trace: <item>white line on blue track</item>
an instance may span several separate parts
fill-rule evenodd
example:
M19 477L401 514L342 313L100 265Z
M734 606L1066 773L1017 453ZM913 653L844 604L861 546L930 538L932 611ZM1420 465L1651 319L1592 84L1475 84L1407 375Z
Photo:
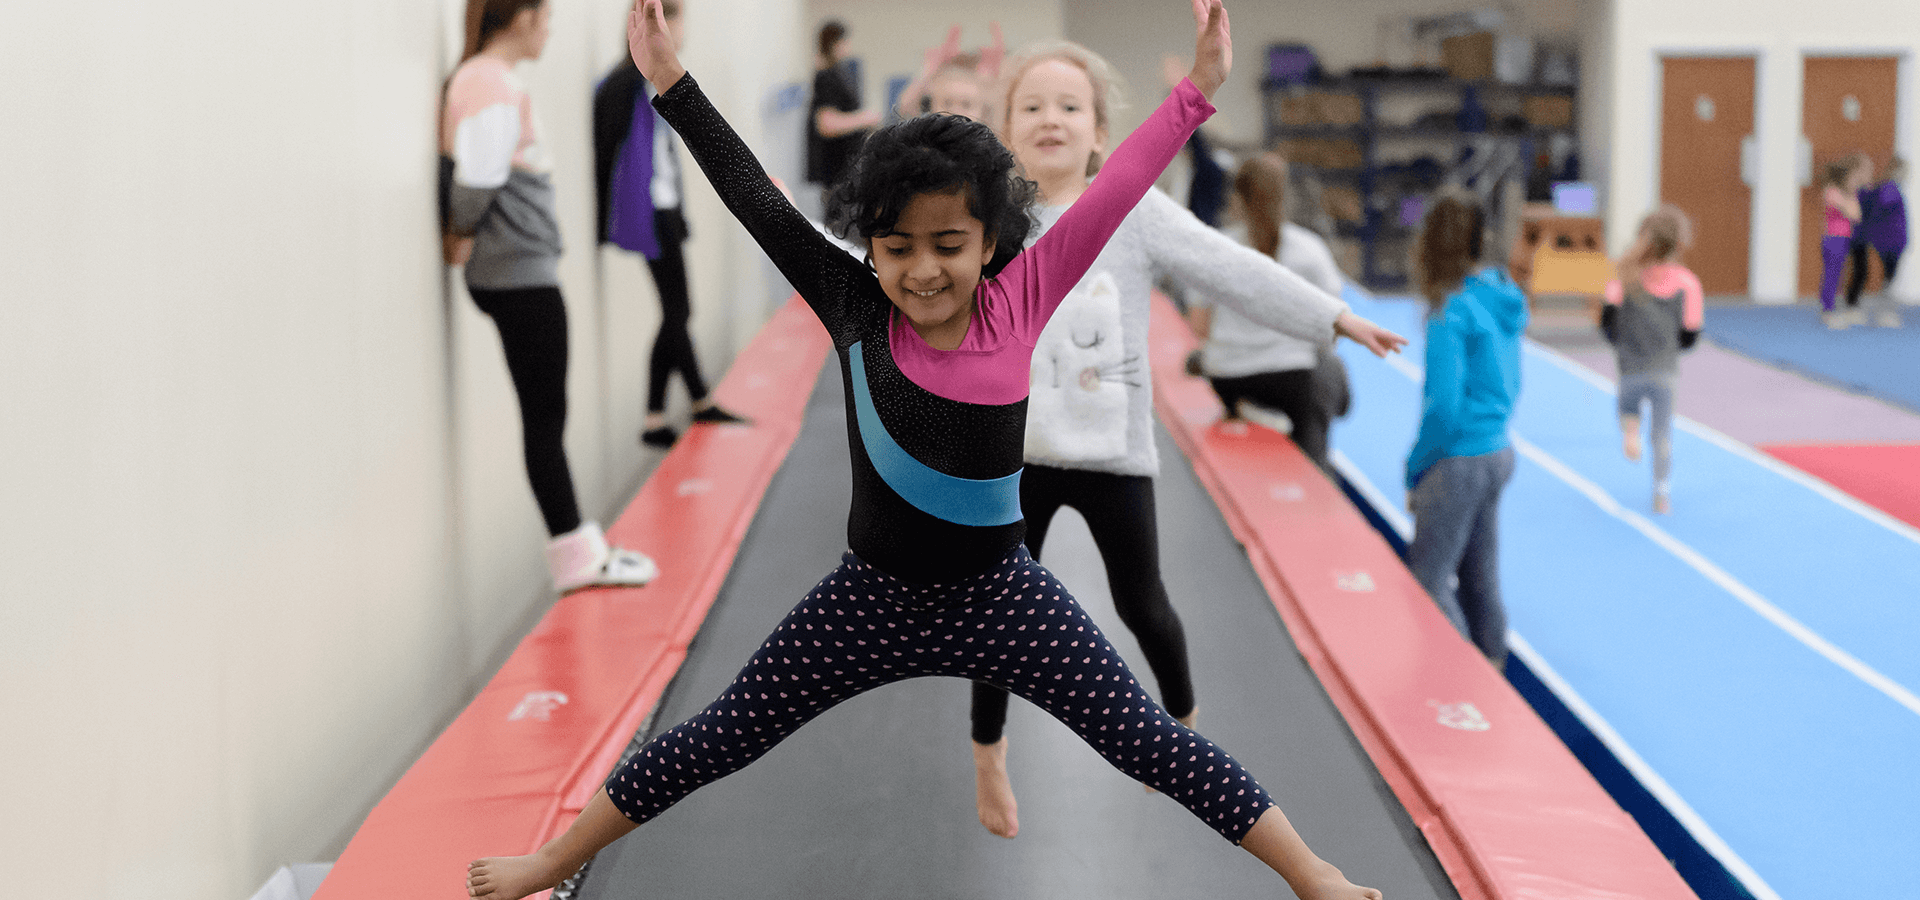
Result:
M1510 649L1635 778L1689 833L1700 846L1714 857L1757 900L1784 900L1632 746L1599 711L1590 705L1518 632L1510 629L1506 637ZM1411 539L1414 525L1406 512L1395 506L1361 469L1339 450L1331 451L1330 460L1338 471L1406 541Z
M1920 716L1920 696L1836 645L1790 615L1682 541L1639 514L1623 507L1614 497L1552 455L1533 444L1516 432L1510 432L1515 450L1586 497L1600 509L1623 522L1732 595L1739 602L1805 646L1915 714ZM1395 369L1419 385L1424 379L1420 366L1398 354L1385 360ZM1894 528L1893 531L1913 538L1913 528ZM1830 497L1838 492L1829 486L1821 494ZM1614 386L1601 382L1601 386L1610 393ZM1857 509L1862 505L1855 501L1848 507ZM1687 423L1684 418L1676 417L1676 422Z

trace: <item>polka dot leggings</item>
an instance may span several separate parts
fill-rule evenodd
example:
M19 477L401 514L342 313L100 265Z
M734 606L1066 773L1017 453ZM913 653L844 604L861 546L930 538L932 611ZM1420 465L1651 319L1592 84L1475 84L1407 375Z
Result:
M1059 582L1020 547L995 568L950 586L918 587L899 581L848 553L841 564L786 616L720 697L699 714L650 740L606 782L610 799L632 822L645 823L701 786L744 768L810 720L843 700L895 681L922 676L950 676L996 684L1028 700L1063 722L1118 769L1177 801L1235 844L1274 801L1230 755L1168 715L1142 690L1118 654Z

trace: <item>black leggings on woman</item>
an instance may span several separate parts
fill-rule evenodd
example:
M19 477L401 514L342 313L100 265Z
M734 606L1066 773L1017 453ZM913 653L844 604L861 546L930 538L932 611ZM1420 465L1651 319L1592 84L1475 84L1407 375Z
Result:
M571 531L582 524L563 442L567 413L566 378L568 359L568 325L563 297L556 286L499 290L469 288L477 307L493 320L498 330L521 413L524 463L533 492L550 535L557 536Z
M1234 412L1237 403L1243 399L1284 413L1292 423L1291 439L1305 455L1324 471L1331 471L1328 442L1331 418L1314 393L1314 369L1293 370L1257 373L1247 376L1210 378L1210 384L1229 412Z
M647 260L661 303L662 316L659 329L650 354L646 412L657 413L664 412L669 377L675 372L679 372L693 401L707 398L708 389L700 373L690 332L690 305L688 281L682 249L687 229L678 209L656 212L656 230L661 250L659 258Z
M1274 801L1229 754L1176 721L1145 695L1119 655L1060 583L1018 546L997 566L947 585L924 587L902 582L847 553L841 565L809 593L772 632L726 690L701 713L651 739L615 771L605 785L610 800L631 822L645 823L698 788L747 766L828 708L868 690L908 678L937 675L970 679L1017 692L1063 722L1121 772L1164 793L1236 844Z
M1160 571L1153 480L1149 477L1028 465L1021 476L1021 504L1027 525L1026 544L1038 558L1053 516L1064 505L1080 511L1103 558L1115 607L1124 625L1134 634L1160 688L1163 707L1178 719L1192 714L1195 702L1183 626L1169 599ZM989 745L1001 739L1008 708L1008 691L992 684L977 681L973 688L972 735L975 742Z

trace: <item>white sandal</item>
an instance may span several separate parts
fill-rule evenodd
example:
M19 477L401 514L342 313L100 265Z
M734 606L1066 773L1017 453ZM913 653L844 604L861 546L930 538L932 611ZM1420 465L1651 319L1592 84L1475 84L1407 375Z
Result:
M555 588L562 594L592 586L637 586L646 584L659 574L658 566L652 559L637 551L608 545L600 525L595 522L585 522L574 530L548 541L546 553Z

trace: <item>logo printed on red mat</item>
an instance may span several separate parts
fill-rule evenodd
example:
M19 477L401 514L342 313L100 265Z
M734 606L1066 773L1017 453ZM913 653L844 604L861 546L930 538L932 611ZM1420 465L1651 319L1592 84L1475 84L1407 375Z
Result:
M1491 723L1471 702L1445 703L1431 699L1427 704L1437 710L1436 720L1441 726L1466 731L1490 731Z
M1269 489L1269 495L1273 500L1283 502L1299 502L1305 500L1306 492L1303 486L1297 483L1272 484Z
M1360 593L1371 593L1377 589L1376 583L1368 571L1363 570L1352 572L1335 572L1335 584L1338 589L1345 592Z
M677 495L684 497L699 494L705 494L711 492L715 486L715 482L710 479L688 479L680 482L676 488Z
M533 691L527 693L508 716L508 721L517 721L525 719L533 719L539 721L548 721L553 711L569 702L568 695L557 691Z

